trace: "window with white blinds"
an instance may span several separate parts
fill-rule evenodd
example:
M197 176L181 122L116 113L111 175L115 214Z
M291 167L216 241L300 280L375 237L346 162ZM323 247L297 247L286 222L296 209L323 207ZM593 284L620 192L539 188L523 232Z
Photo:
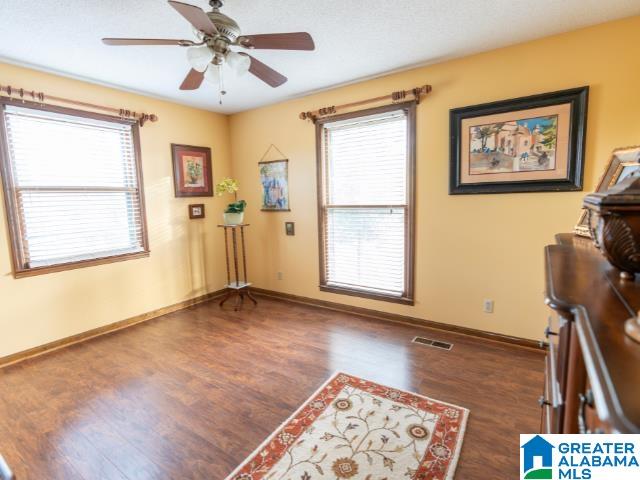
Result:
M56 266L71 266L80 263L95 264L99 260L141 255L148 252L139 166L136 125L130 122L82 116L27 107L4 104L3 109L3 130L4 150L3 175L12 235L16 273L50 269Z
M413 295L412 262L413 246L413 187L415 104L403 107L395 106L371 110L360 115L319 121L319 139L321 143L319 212L321 219L321 289L330 291L382 298L411 303Z

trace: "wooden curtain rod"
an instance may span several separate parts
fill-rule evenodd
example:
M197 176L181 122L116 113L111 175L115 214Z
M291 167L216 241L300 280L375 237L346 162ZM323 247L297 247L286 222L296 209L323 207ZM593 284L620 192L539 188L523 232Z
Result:
M390 100L394 103L407 100L408 96L412 95L418 104L420 101L421 97L432 91L432 85L425 85L408 90L404 90L393 92L391 94L368 99L341 105L324 107L314 111L301 112L299 116L300 120L310 120L314 122L320 117L336 114L339 110L343 110L378 102Z
M5 92L9 98L33 101L44 105L50 102L58 103L62 103L79 107L106 112L117 116L121 118L134 119L139 123L141 127L148 121L155 122L158 120L158 116L154 114L150 114L142 113L125 109L118 109L70 99L50 95L46 95L42 92L37 92L33 90L26 90L26 89L0 85L0 95Z

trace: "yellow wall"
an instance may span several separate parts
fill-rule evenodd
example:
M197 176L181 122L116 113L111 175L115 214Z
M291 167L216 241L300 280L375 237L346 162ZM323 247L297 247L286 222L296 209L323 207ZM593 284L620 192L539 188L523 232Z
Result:
M456 196L448 196L449 152L449 109L457 107L587 85L591 86L588 121L585 190L593 189L613 148L640 143L640 57L637 46L640 42L640 16L627 19L376 79L232 116L230 121L233 171L241 183L241 194L249 203L247 219L252 225L248 233L250 275L257 286L274 290L528 338L539 338L546 321L543 300L543 247L553 241L554 233L572 230L585 192ZM320 292L318 288L318 252L315 175L314 125L297 119L299 112L385 94L426 83L433 85L434 90L418 108L416 303L413 307ZM290 158L290 199L291 213L260 212L260 191L257 161L272 142ZM296 221L296 237L285 237L284 221ZM483 299L495 299L495 312L489 315L482 312ZM283 280L276 280L277 272L283 272Z
M585 188L593 189L613 147L640 144L640 97L636 91L640 76L640 16L428 67L420 68L228 117L14 66L0 64L0 82L45 92L158 114L160 121L140 129L151 254L148 258L16 280L12 277L6 224L0 234L0 357L217 290L224 284L223 236L214 228L227 199L197 199L207 205L207 221L188 221L187 206L190 200L173 198L170 142L210 146L213 151L214 180L233 174L240 179L242 196L249 202L247 219L252 225L248 232L249 274L259 287L523 337L538 338L545 322L543 301L543 246L553 241L553 234L571 229L577 217L583 192L561 193L448 196L448 112L451 108L590 84ZM319 292L314 137L314 125L298 120L298 112L409 88L426 83L433 84L434 90L418 108L416 305L412 307ZM290 158L291 213L260 213L260 190L257 163L272 142ZM482 300L495 299L495 314L482 314ZM285 237L284 221L296 221L296 237ZM283 272L283 280L276 280L277 272Z
M3 218L0 230L0 357L201 295L221 288L224 283L224 264L222 236L216 228L224 205L224 198L174 198L171 162L170 143L178 143L208 146L212 149L214 181L230 174L230 158L228 116L216 114L0 63L0 82L56 95L140 111L157 113L160 120L141 129L141 143L151 257L147 258L15 280L12 275L7 231L4 219L4 202L0 202L0 212ZM189 221L187 208L188 203L205 203L207 219Z

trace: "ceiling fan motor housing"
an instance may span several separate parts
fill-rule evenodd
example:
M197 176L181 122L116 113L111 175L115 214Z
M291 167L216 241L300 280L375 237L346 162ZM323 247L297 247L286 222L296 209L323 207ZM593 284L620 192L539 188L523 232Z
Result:
M234 43L241 33L241 30L238 24L231 18L221 13L215 8L213 12L206 13L212 22L216 27L221 35L229 40L229 43Z

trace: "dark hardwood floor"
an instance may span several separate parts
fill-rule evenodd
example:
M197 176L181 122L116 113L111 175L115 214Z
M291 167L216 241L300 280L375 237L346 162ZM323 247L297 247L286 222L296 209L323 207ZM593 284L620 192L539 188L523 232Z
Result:
M221 311L216 302L209 302L8 367L0 371L0 452L20 479L222 479L295 410L337 369L378 382L470 408L471 412L456 477L461 480L518 478L519 434L539 431L539 408L536 402L543 384L543 354L532 350L430 329L381 321L313 307L259 297L259 306L241 312ZM455 343L452 351L446 351L409 343L416 334Z

